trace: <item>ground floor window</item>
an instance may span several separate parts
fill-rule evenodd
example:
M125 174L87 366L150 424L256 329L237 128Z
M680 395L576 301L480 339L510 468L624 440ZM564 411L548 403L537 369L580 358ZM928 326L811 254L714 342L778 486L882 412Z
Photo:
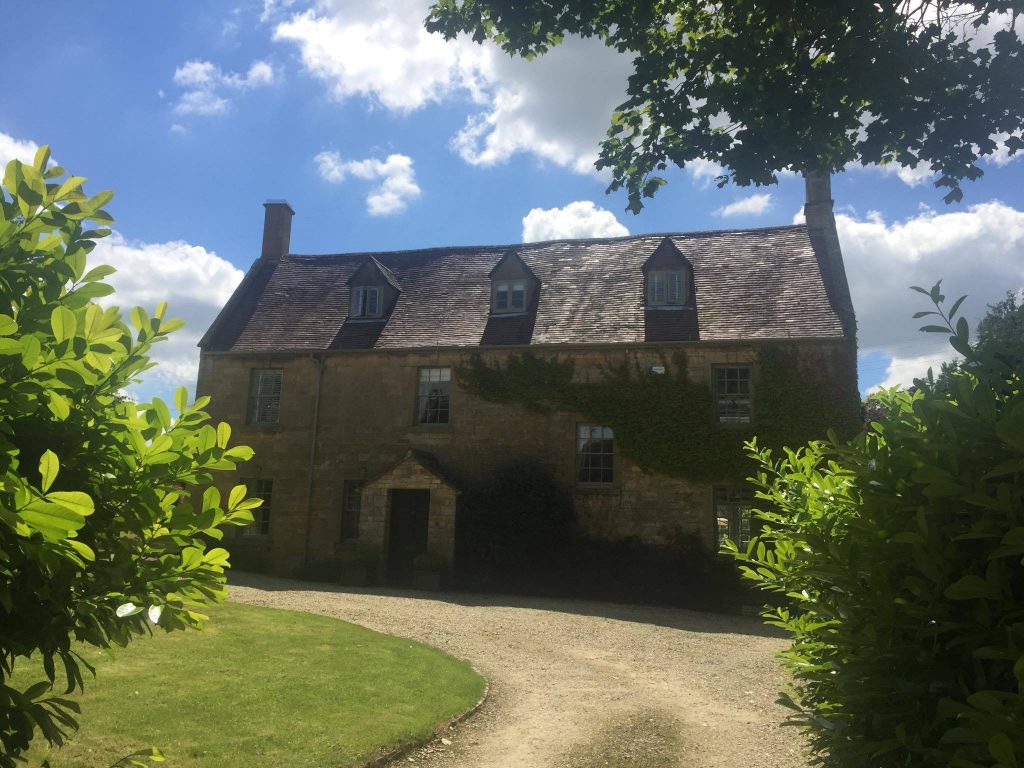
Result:
M744 550L751 539L751 512L754 500L753 491L740 487L721 487L714 490L714 510L716 526L716 551L720 549L727 538L735 542L740 550Z
M360 484L354 481L344 481L341 526L341 536L343 541L358 538L362 489Z
M614 477L614 436L612 428L591 424L578 424L577 429L577 481L581 484L612 484Z
M249 496L262 499L263 504L252 512L254 521L243 529L243 534L253 536L265 536L269 534L271 517L273 485L271 479L259 479L245 480Z

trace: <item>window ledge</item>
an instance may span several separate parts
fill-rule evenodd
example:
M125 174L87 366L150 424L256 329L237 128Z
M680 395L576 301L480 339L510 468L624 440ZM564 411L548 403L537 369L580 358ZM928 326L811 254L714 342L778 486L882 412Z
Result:
M252 432L271 433L281 432L281 424L250 424L252 423L243 425L242 429Z
M351 317L346 318L346 323L361 324L383 323L387 321L387 318L383 316L375 317Z
M451 431L452 427L451 422L447 423L439 423L435 424L429 423L418 423L413 425L412 428L415 431L428 431L426 432L435 431Z
M521 317L531 314L525 310L510 311L492 310L489 313L489 317L493 318L516 317Z
M644 309L647 311L676 311L693 310L694 307L682 305L645 305Z
M614 484L584 483L577 483L575 487L575 492L580 493L600 495L620 495L621 491L620 487Z

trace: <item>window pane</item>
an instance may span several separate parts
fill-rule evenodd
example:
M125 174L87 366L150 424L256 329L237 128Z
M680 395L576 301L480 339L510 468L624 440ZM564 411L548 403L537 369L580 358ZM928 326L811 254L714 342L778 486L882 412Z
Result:
M614 443L613 432L611 428L594 425L579 424L577 428L577 480L581 483L590 483L609 484L613 482L614 456Z
M419 381L417 397L417 421L422 424L447 424L450 420L450 404L451 372L450 368L427 368L419 370Z
M677 271L669 273L669 303L674 304L682 304L682 273Z
M512 284L511 293L511 299L510 306L515 309L523 309L525 306L525 282L519 281Z
M356 481L345 481L343 488L341 527L342 541L358 538L359 534L359 523L361 504L361 487Z
M249 496L262 499L263 504L252 512L254 518L253 522L246 526L243 530L243 535L268 535L270 531L270 526L272 499L272 481L268 479L251 479L245 481Z
M715 513L717 542L719 549L728 537L742 550L746 548L752 537L751 514L754 498L752 491L742 488L717 488L714 492L714 515Z
M282 370L263 370L255 369L251 372L250 383L250 395L248 417L250 424L277 424L279 420L279 415L282 381Z
M752 372L750 366L723 366L715 369L715 387L716 407L719 423L734 423L741 424L750 423L752 419Z

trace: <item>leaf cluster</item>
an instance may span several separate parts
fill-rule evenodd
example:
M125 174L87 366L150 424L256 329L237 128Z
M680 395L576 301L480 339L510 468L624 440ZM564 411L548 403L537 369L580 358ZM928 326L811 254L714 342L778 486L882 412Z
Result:
M991 350L971 346L967 321L956 317L962 298L946 313L939 284L930 289L914 288L931 299L936 309L917 314L937 319L923 331L947 334L952 347L965 356L966 366L952 375L948 391L921 380L913 391L892 389L876 396L882 407L867 433L847 443L832 439L777 453L751 442L750 453L761 464L754 481L760 503L755 515L762 528L744 552L728 545L746 575L783 604L764 613L768 622L793 633L793 645L781 656L795 683L780 701L794 711L788 722L808 730L815 765L837 768L925 765L1016 767L1024 750L1024 390L1021 372Z
M449 39L466 32L476 41L493 40L508 53L530 58L544 53L568 36L595 37L634 60L625 100L615 111L596 166L612 172L610 191L626 188L633 213L666 182L661 172L702 159L725 168L718 184L774 184L780 171L832 173L854 163L925 167L936 173L947 203L962 199L961 182L982 176L978 160L1002 148L1011 155L1024 148L1024 44L1016 21L1024 6L1020 0L992 0L970 3L953 0L893 0L826 3L813 0L736 0L722 4L687 0L438 0L432 7L425 26Z
M197 608L223 597L227 552L208 543L221 538L223 526L248 524L259 501L245 498L245 487L237 486L224 501L212 482L215 471L229 471L253 455L250 448L230 445L230 427L209 425L205 397L189 404L184 387L175 394L175 413L160 399L135 404L122 391L153 365L147 352L184 323L166 317L166 304L160 303L152 314L137 306L126 323L118 309L94 302L114 292L103 279L114 271L109 265L87 269L87 257L113 220L104 209L113 193L85 194L82 179L52 164L45 146L30 165L13 159L6 167L0 192L0 767L13 766L38 731L51 744L60 745L76 724L77 704L66 696L82 688L89 664L72 649L72 640L100 647L126 644L139 633L199 626L204 617ZM39 657L47 678L19 691L8 683L17 661Z

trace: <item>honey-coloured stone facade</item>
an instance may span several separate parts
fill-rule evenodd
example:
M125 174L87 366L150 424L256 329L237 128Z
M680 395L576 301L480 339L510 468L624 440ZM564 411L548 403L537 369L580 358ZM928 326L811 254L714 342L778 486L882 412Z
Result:
M610 538L634 536L648 542L665 542L680 534L695 536L709 548L714 546L713 492L716 484L647 473L616 451L613 483L604 488L579 487L576 482L576 430L584 415L566 412L534 413L514 404L488 402L460 388L456 375L452 377L450 424L421 426L415 422L418 370L428 367L459 369L476 353L489 363L500 363L522 350L494 349L339 350L311 353L202 352L197 393L211 395L211 417L231 423L237 441L255 449L255 457L224 485L258 477L273 480L269 536L239 536L231 542L265 558L270 569L281 574L338 557L344 548L357 545L387 550L392 490L429 490L428 551L450 558L453 554L459 491L483 480L507 460L523 455L547 464L559 482L573 490L573 503L582 529L595 536ZM626 362L644 369L667 365L667 373L710 384L714 365L751 365L757 387L758 342L691 343L531 347L532 354L572 360L577 381L595 380ZM855 380L855 349L851 339L793 341L802 368L821 376ZM252 369L281 369L282 385L279 423L269 428L245 423ZM342 538L342 514L346 481L362 487L358 538ZM686 360L686 372L672 370L674 358Z

